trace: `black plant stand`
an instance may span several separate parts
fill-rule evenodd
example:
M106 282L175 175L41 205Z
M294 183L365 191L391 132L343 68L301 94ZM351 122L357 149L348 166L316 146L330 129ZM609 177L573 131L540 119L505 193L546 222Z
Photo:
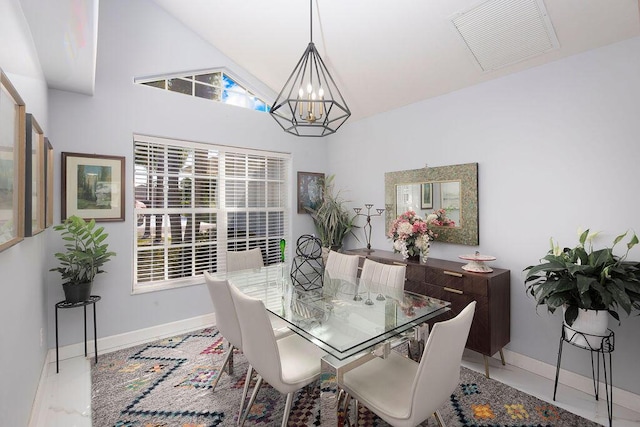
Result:
M566 342L576 347L590 351L591 357L592 376L594 387L595 400L599 400L600 376L600 355L602 355L602 362L604 374L605 393L606 395L609 426L612 427L613 402L612 387L612 354L615 344L615 335L613 331L608 328L605 335L594 335L581 332L563 324L559 346L553 398L555 402L561 361L563 343ZM594 353L596 353L596 362L594 365ZM607 354L608 356L608 368L607 365Z
M75 303L70 303L65 301L61 301L55 304L55 324L56 346L56 373L59 373L59 360L58 337L58 309L66 309L79 307L83 307L84 313L84 350L85 358L87 355L87 339L86 316L86 309L87 305L93 305L94 329L94 341L95 363L97 364L98 360L97 341L96 312L96 302L100 300L101 296L92 295L88 300Z

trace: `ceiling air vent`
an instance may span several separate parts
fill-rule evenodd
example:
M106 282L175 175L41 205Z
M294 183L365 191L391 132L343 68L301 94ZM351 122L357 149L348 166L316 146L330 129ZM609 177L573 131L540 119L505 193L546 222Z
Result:
M491 71L542 54L551 50L559 48L559 43L542 0L490 0L453 18L452 22L466 44L475 59L484 71Z

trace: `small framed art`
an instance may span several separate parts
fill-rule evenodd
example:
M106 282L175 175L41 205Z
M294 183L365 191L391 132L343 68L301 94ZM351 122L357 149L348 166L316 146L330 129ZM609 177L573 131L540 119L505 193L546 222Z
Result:
M61 221L70 216L75 215L88 219L92 218L98 221L124 221L125 209L124 179L125 175L125 158L118 156L72 153L62 152L62 202Z
M322 202L325 175L323 173L301 172L297 172L297 213L309 213L305 208L309 208L316 210Z
M433 208L433 183L421 183L421 209L429 209Z

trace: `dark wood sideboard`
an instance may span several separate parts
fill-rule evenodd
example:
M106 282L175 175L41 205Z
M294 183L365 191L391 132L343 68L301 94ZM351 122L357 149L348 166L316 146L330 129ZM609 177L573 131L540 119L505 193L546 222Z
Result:
M400 254L382 250L375 250L371 252L362 249L345 251L346 253L355 254L382 263L407 264L405 289L411 291L451 302L451 311L444 315L454 317L471 301L477 301L475 313L466 348L481 353L484 357L486 374L489 378L488 358L499 352L504 365L504 358L502 349L510 340L510 270L496 268L490 273L479 273L467 272L461 268L465 263L438 259L428 258L426 263L403 259ZM436 321L444 320L436 318Z

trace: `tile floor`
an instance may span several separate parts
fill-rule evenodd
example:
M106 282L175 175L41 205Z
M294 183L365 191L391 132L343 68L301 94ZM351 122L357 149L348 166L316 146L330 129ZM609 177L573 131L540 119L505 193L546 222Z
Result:
M82 356L61 361L59 374L55 374L55 362L50 364L48 377L44 385L45 390L41 390L42 401L39 412L32 414L31 427L91 427L90 392L90 361ZM493 378L547 401L551 402L553 390L553 382L542 377L510 365L502 366L498 360L491 359L490 373ZM563 385L559 385L558 400L554 404L603 425L608 425L606 401L596 402L592 396ZM640 413L615 405L613 427L640 427ZM466 351L462 365L484 373L483 357L476 353Z

